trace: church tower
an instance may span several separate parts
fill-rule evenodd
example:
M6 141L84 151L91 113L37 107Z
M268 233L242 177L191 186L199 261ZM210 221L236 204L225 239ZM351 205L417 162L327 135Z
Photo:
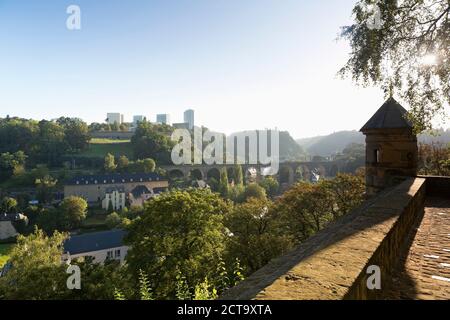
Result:
M402 180L402 177L415 176L417 172L418 153L417 138L413 131L413 126L406 117L407 111L391 96L364 126L361 131L366 137L366 191L369 196L373 195L385 188L396 184Z

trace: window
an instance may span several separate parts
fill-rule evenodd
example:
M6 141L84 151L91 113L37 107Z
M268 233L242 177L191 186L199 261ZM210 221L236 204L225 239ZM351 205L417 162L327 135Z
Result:
M112 260L113 258L113 251L108 251L107 254L107 258L108 260Z
M121 250L119 249L117 250L115 250L115 258L120 258L121 256Z
M379 164L381 162L380 151L379 149L375 149L374 152L374 162L375 164Z

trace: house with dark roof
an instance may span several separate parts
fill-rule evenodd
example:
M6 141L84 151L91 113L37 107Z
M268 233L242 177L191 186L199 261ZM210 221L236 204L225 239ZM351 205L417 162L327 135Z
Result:
M157 196L161 193L167 191L167 188L159 187L152 188L150 189L143 185L140 185L133 189L131 193L128 195L128 199L130 203L131 206L143 206L146 201L152 198Z
M108 260L116 260L123 264L128 251L129 247L124 244L124 238L127 232L123 230L110 230L106 231L70 236L64 243L64 248L63 261L68 262L80 258L92 257L94 263L103 263Z
M27 217L23 215L18 213L10 214L2 213L4 214L0 214L0 240L3 240L12 238L18 235L18 233L15 226L14 225L16 222L23 221L28 224L28 220Z
M138 174L117 174L99 175L79 176L67 181L64 187L64 193L65 197L74 196L82 197L90 203L99 203L105 198L108 191L112 188L118 189L123 188L125 194L130 194L137 186L145 186L148 190L152 190L154 188L168 188L169 184L167 179L164 178L156 173L140 173Z
M384 103L361 129L366 138L366 190L368 195L374 195L388 186L392 186L403 180L405 176L416 176L417 172L418 154L417 137L413 130L413 125L408 119L407 114L407 110L400 105L392 96Z

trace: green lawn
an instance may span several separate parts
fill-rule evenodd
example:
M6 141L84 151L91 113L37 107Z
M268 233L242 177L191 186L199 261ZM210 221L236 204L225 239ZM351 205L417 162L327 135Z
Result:
M124 140L112 139L98 138L94 138L90 140L91 145L92 144L113 144L128 143L131 141L129 140Z
M107 216L106 214L98 215L99 214L91 216L90 216L86 218L87 219L82 222L82 227L89 228L100 226L104 226L106 223L105 221Z
M14 245L12 244L0 244L0 269L9 259L9 253Z
M98 158L104 158L108 153L112 154L117 157L124 155L129 158L133 158L133 151L132 146L130 140L122 140L100 139L92 139L87 149L81 153L77 155L81 157Z

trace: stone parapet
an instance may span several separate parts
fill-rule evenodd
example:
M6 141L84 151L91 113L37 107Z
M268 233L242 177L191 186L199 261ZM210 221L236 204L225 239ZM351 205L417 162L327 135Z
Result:
M380 298L385 286L390 283L390 273L398 259L414 222L422 218L426 189L426 180L422 178L409 178L399 185L385 190L378 195L367 201L360 207L330 225L303 243L291 252L273 261L224 294L220 299L227 300L328 300L353 299L373 299ZM378 265L381 270L382 290L368 290L367 285L367 268L372 265Z

